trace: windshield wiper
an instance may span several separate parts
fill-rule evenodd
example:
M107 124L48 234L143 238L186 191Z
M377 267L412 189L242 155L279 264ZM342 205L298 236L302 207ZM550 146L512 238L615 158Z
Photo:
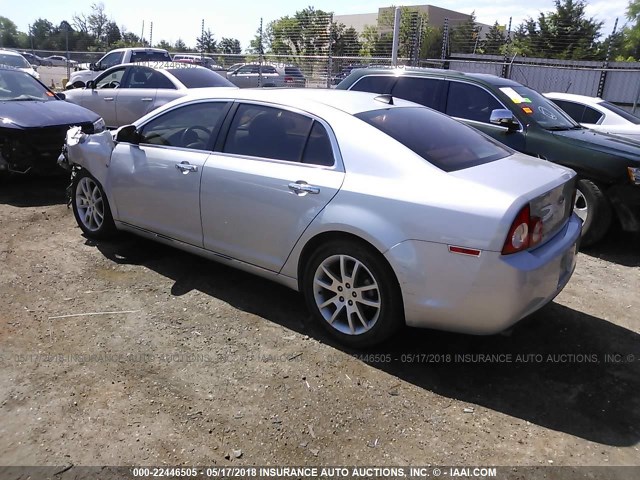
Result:
M575 127L558 126L554 126L552 127L547 127L547 130L552 131L566 131L571 129Z

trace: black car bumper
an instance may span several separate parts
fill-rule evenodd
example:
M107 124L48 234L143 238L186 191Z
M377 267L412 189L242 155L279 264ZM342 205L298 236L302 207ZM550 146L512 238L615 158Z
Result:
M15 173L50 173L58 171L57 161L65 141L68 125L19 130L15 129L0 129L0 171L7 171ZM90 133L93 129L93 124L81 124L83 131Z

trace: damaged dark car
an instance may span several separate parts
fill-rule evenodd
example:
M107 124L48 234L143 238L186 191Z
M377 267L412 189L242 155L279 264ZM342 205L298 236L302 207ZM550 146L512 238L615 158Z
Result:
M15 69L0 66L0 174L13 173L33 173L48 174L58 172L57 160L65 140L66 131L73 126L80 126L85 133L97 133L104 129L104 122L99 115L83 107L64 101L64 94L56 94L30 75Z

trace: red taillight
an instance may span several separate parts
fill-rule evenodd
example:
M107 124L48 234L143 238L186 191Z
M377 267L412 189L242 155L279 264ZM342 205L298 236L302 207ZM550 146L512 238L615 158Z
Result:
M293 83L294 81L295 80L291 77L285 77L284 79L285 83Z
M521 251L540 243L543 237L543 224L542 219L530 215L530 208L527 204L519 212L511 226L501 254L509 254Z

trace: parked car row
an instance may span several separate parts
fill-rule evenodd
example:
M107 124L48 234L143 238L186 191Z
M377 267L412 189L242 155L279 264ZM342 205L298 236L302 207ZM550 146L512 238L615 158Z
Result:
M7 67L0 68L0 101L4 107L0 136L0 169L21 172L50 164L68 131L63 165L74 168L72 204L77 223L88 237L102 238L127 230L254 273L301 291L316 320L339 341L358 348L384 341L402 324L479 334L500 332L552 300L572 276L579 244L598 241L614 213L626 229L639 219L640 143L584 129L544 96L517 83L496 77L438 70L353 69L337 89L241 89L218 74L192 61L118 64L102 72L84 86L56 95L31 76ZM18 118L25 114L50 119L37 125ZM246 71L260 65L243 64L232 73ZM105 123L119 130L104 132Z
M89 80L84 88L76 88L66 91L66 100L90 109L99 114L110 129L131 123L147 113L172 100L185 95L195 89L214 87L225 87L236 88L232 83L209 69L196 65L177 62L147 62L143 63L133 63L117 65L101 73L93 80Z
M625 231L640 232L640 143L634 141L584 128L552 102L537 92L514 81L491 75L466 73L435 69L415 69L367 68L354 70L337 88L347 90L374 92L408 100L435 109L474 127L515 150L572 168L578 173L577 194L574 201L575 211L583 221L583 245L593 244L603 238L615 217Z

